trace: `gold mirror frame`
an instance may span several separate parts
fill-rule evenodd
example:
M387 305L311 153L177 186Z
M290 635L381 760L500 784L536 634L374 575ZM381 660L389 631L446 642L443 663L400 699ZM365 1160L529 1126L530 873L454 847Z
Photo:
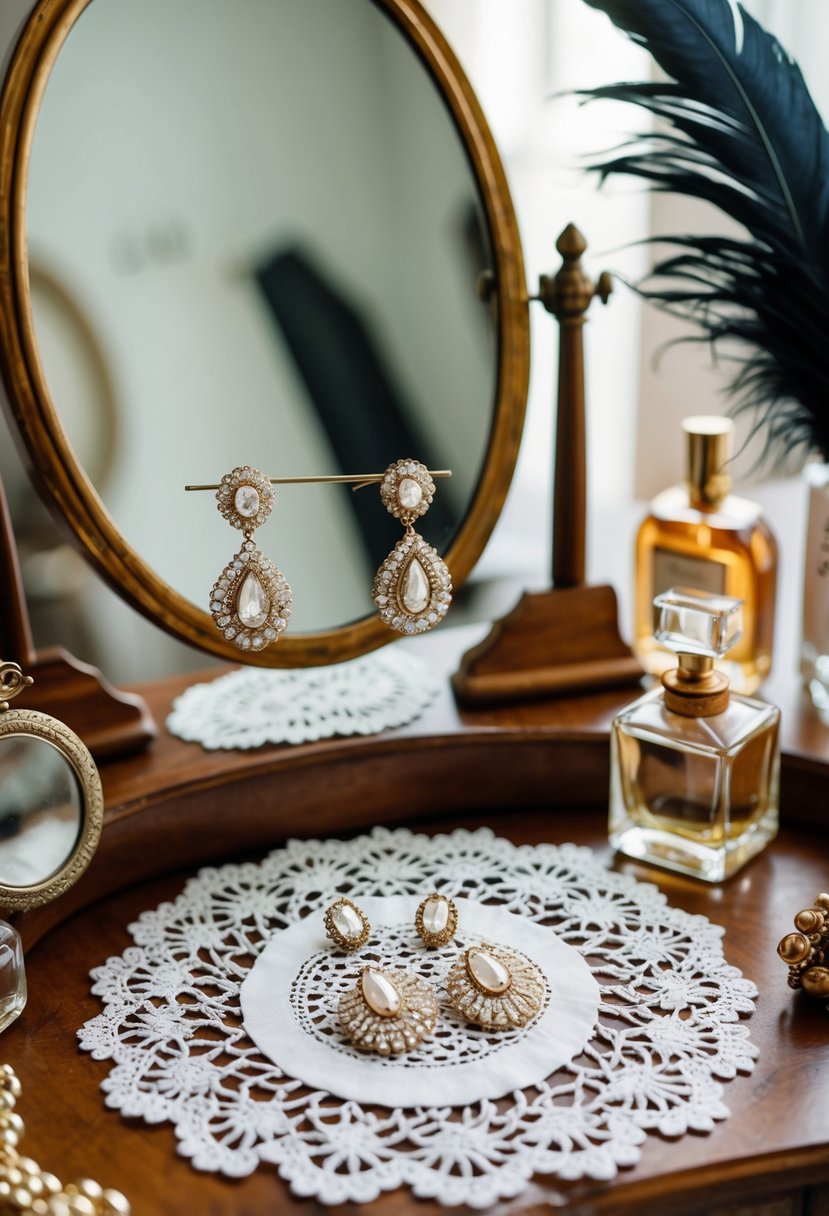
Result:
M34 332L26 236L26 206L28 169L37 115L52 67L70 31L91 0L38 0L13 55L0 100L0 343L8 406L38 491L99 574L138 611L182 641L238 664L240 652L217 632L210 616L166 584L126 541L75 456L49 391ZM527 395L529 368L528 301L519 235L504 170L477 99L451 49L418 0L371 0L398 28L437 86L465 149L487 219L494 260L498 342L497 390L486 459L469 509L445 557L456 587L464 582L484 548L501 511L517 459ZM245 663L272 667L316 665L348 659L381 646L396 636L375 616L329 630L286 637L266 652L245 653Z
M2 742L4 738L24 736L38 739L54 748L65 760L76 777L82 804L77 838L72 851L60 867L45 879L37 883L17 886L0 885L0 908L25 911L48 903L66 893L86 871L98 846L103 822L103 797L99 773L89 751L76 734L60 721L39 711L7 709L0 713L0 764L2 764ZM1 669L7 672L9 664Z

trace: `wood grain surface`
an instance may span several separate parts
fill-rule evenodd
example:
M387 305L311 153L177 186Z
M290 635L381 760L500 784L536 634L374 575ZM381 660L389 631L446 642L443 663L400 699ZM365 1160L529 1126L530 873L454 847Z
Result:
M89 969L130 945L127 926L140 912L174 896L199 864L257 856L291 836L347 835L378 822L420 824L425 831L486 824L517 842L573 841L590 845L611 865L606 836L609 722L631 693L621 690L478 711L458 711L446 681L441 697L416 723L381 736L213 754L162 733L148 752L101 765L107 809L101 846L90 870L64 899L22 917L31 998L23 1017L3 1035L3 1057L18 1070L25 1090L19 1108L28 1128L24 1151L64 1178L81 1173L125 1191L137 1215L244 1216L317 1212L319 1204L294 1198L268 1165L243 1182L198 1173L176 1154L173 1129L125 1119L106 1108L100 1085L110 1067L79 1051L75 1031L101 1008L90 994ZM626 862L616 863L637 877L656 882L673 904L726 926L725 956L758 984L761 993L749 1025L761 1055L754 1073L724 1086L732 1117L708 1136L689 1135L673 1143L649 1136L640 1164L609 1183L562 1184L540 1178L498 1213L540 1212L564 1205L576 1215L749 1212L772 1216L816 1216L829 1210L823 1188L829 1181L829 1012L790 991L775 948L797 911L829 886L829 844L826 836L829 735L793 680L777 688L784 710L784 829L776 843L729 882L713 887ZM446 677L482 630L451 629L413 645ZM434 1216L440 1208L400 1192L367 1207L370 1216ZM142 690L159 725L189 680L179 677Z
M566 1202L574 1213L675 1213L705 1209L753 1196L780 1204L801 1203L800 1188L829 1181L829 1103L825 1100L829 1067L829 1015L821 1005L791 993L774 946L795 912L827 883L827 857L808 832L794 828L730 883L713 888L624 862L621 869L660 885L671 903L726 925L725 956L758 984L761 993L749 1026L761 1054L755 1072L724 1085L724 1098L733 1115L710 1135L688 1135L673 1142L649 1136L640 1164L609 1184L585 1182L569 1185L538 1178L524 1195L498 1209L501 1213L539 1211ZM4 1035L3 1059L15 1066L25 1087L19 1108L27 1127L25 1151L62 1176L85 1175L121 1189L132 1199L135 1214L200 1213L218 1216L321 1211L316 1203L293 1198L270 1165L241 1182L197 1172L176 1153L175 1137L169 1125L151 1127L106 1109L99 1086L110 1067L79 1051L74 1032L101 1009L98 999L90 995L89 969L132 944L126 927L140 912L178 894L184 874L151 880L96 904L56 928L29 953L30 999L23 1017ZM571 840L592 846L612 865L605 841L605 811L582 808L578 813L506 810L482 815L444 817L424 825L430 830L487 821L494 830L522 843ZM434 1216L441 1208L399 1191L364 1208L372 1216Z

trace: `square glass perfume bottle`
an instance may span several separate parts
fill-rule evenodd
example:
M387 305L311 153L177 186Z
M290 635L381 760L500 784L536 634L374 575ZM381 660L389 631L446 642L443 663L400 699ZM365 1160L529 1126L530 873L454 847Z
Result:
M741 601L682 588L673 588L653 600L658 613L657 640L678 654L679 665L663 674L661 686L637 700L614 720L611 733L610 843L627 855L715 883L729 877L774 838L778 829L779 783L779 711L775 706L730 692L728 678L713 664L741 637Z
M0 920L0 1033L19 1016L25 1006L27 998L27 988L21 941L20 937L16 930L5 921Z

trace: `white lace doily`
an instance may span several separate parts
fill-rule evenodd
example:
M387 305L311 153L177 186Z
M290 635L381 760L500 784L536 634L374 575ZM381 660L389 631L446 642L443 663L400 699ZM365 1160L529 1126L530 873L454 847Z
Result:
M535 1082L577 1056L590 1037L598 1015L600 990L581 954L543 927L503 908L458 898L459 929L452 943L439 950L425 950L413 928L418 896L363 897L359 902L373 929L364 948L349 954L330 948L319 917L308 917L273 937L241 986L241 1005L245 1028L264 1054L286 1072L310 1085L358 1102L407 1107L438 1105L458 1106L497 1098ZM436 1032L415 1051L384 1059L361 1052L346 1042L338 1023L337 1009L341 994L354 986L363 964L372 963L419 974L445 996L445 978L460 949L480 942L509 947L532 959L545 975L546 991L542 1013L525 1029L487 1034L454 1015L444 999Z
M612 1179L619 1168L637 1162L646 1133L710 1132L727 1114L720 1082L752 1070L757 1053L739 1016L752 1011L755 986L722 958L722 928L670 906L656 887L604 869L589 849L566 845L515 846L484 829L431 838L379 828L369 836L347 841L293 841L261 862L202 870L175 901L143 914L130 930L137 944L93 972L95 993L104 1000L104 1011L79 1031L81 1047L115 1064L103 1083L107 1104L128 1116L174 1123L181 1153L198 1168L240 1177L271 1161L296 1193L326 1203L363 1202L403 1185L446 1206L464 1203L480 1208L520 1193L533 1175ZM321 918L327 903L343 893L364 904L372 897L407 896L416 902L434 889L525 917L534 953L537 926L580 953L600 987L599 1018L580 1055L499 1101L384 1108L334 1097L327 1088L309 1086L266 1057L241 1025L240 988L278 931ZM547 978L552 994L558 972Z
M366 735L405 725L416 719L438 694L441 683L425 662L393 645L356 660L322 667L284 670L241 668L206 684L195 684L175 700L165 725L170 732L185 741L200 743L206 750L255 748L265 744L302 743L335 736Z

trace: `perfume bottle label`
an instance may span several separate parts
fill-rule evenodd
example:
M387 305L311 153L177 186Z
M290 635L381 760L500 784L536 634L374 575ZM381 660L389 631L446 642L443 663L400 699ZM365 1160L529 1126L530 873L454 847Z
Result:
M805 558L803 613L803 642L818 656L829 655L829 493L825 487L811 487L809 497L809 506Z
M724 564L708 559L681 553L656 546L653 551L653 595L659 594L673 587L686 587L713 594L724 594L726 587L726 568Z

